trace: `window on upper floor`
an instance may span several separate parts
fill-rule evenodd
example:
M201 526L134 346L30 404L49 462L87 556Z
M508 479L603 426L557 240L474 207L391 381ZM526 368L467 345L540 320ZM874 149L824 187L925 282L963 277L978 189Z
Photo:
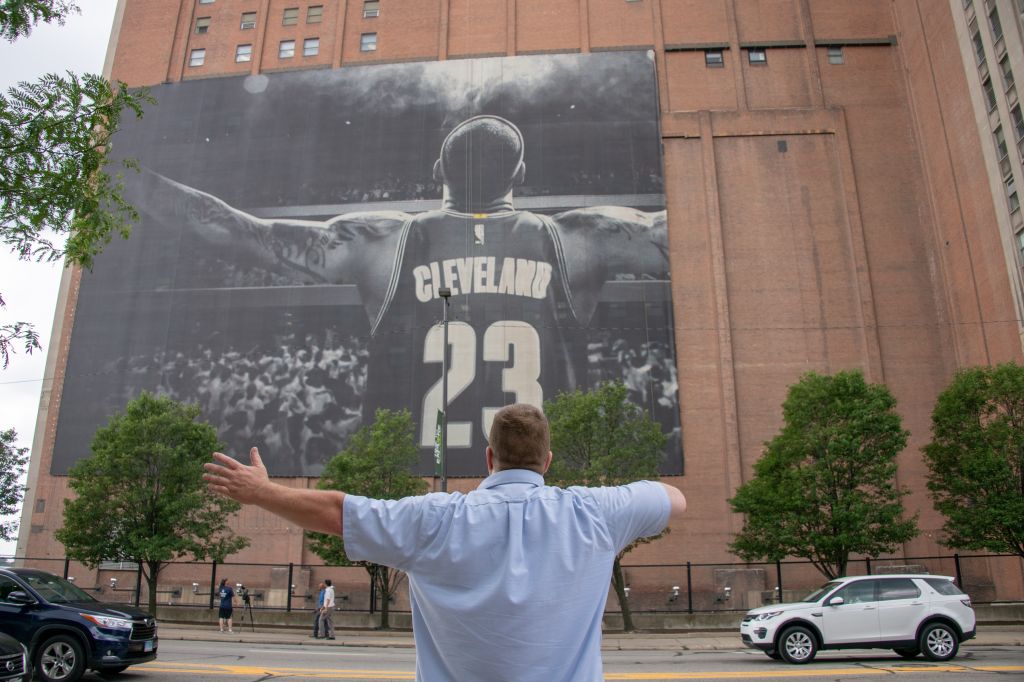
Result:
M841 65L845 63L844 52L842 46L833 46L827 48L828 62L834 65Z
M293 57L295 53L295 40L285 40L280 42L279 47L279 59L289 59Z
M1019 104L1018 104L1011 109L1010 113L1013 124L1015 139L1019 141L1024 139L1024 113L1023 115Z
M751 65L767 65L767 54L765 48L748 48L748 60Z
M213 0L199 0L199 4L211 4L215 1Z
M210 17L200 17L196 19L195 30L195 34L203 34L208 33L210 27L211 19Z
M1014 85L1014 78L1008 55L1005 55L1001 61L1000 59L1000 69L1002 76L1004 87L1007 90Z
M1019 254L1021 261L1022 265L1024 265L1024 232L1022 232L1017 234L1018 248Z
M994 42L1002 38L1003 34L1003 31L999 17L997 8L993 7L988 15L990 25L992 32Z
M1001 126L998 126L993 132L994 140L997 152L997 156L1000 161L1004 159L1008 156L1008 150L1004 134Z
M320 38L308 38L303 41L303 56L306 57L316 56L319 54Z
M705 61L706 67L713 68L720 68L724 67L724 52L720 49L710 49L704 51Z
M1004 182L1006 190L1008 205L1009 210L1011 214L1017 212L1020 208L1019 196L1018 195L1015 184L1015 180L1011 172Z
M294 7L290 8L284 8L283 15L282 25L288 26L297 24L299 15L299 7Z
M316 23L321 23L323 16L323 5L314 5L307 8L306 21L307 24Z
M991 112L996 108L997 102L995 90L992 82L991 77L986 77L982 84L983 90L988 111Z
M984 44L977 26L975 22L970 27L972 44L973 44L976 57L976 63L979 65L986 61L985 50Z
M380 12L380 4L379 0L364 0L363 11L363 18L370 18L379 16Z
M256 29L257 12L243 12L241 15L241 21L240 28L244 30Z
M235 59L235 63L250 62L252 58L252 44L241 44L236 46Z
M206 50L202 48L191 50L189 60L189 67L195 67L202 66L205 61Z
M377 33L362 33L360 39L360 51L366 52L371 51L376 51L377 47Z

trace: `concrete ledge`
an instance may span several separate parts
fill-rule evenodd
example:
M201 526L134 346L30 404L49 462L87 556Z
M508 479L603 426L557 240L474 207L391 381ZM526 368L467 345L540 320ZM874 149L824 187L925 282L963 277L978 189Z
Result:
M635 613L632 618L637 629L648 632L697 632L736 631L745 612L730 612L668 613ZM286 612L269 609L253 609L252 614L256 626L310 630L312 626L312 610ZM1024 602L975 605L979 625L1024 625ZM217 624L217 609L173 606L157 606L157 617L161 622L213 626ZM380 614L351 611L335 611L334 618L335 628L343 630L373 630L379 628ZM407 612L391 612L390 617L391 628L398 630L411 630L411 614ZM619 613L607 613L604 618L604 631L609 632L622 631L622 619ZM236 630L249 621L249 613L237 607L233 613Z

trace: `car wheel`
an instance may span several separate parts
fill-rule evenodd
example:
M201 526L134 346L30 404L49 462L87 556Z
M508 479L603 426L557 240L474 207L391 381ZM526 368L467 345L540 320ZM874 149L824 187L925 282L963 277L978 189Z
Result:
M907 659L912 659L917 657L921 653L920 649L916 647L910 648L895 648L894 652L902 658Z
M101 677L106 678L111 678L115 677L119 675L126 670L129 666L125 665L116 667L100 669L97 672Z
M800 626L794 626L785 630L779 640L778 650L785 661L794 664L805 664L814 659L817 649L817 644L814 634L807 628Z
M76 639L68 635L56 635L44 641L37 651L35 665L37 679L47 682L75 682L81 678L84 672L84 654L81 646Z
M919 640L919 648L926 658L933 661L945 661L954 658L958 652L959 640L957 633L949 626L943 623L933 623L928 625L922 630Z

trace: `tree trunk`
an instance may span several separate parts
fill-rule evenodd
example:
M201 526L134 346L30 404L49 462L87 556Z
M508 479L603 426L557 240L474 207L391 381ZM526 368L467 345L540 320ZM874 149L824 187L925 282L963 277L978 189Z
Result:
M378 568L377 574L379 578L379 592L382 601L381 606L381 629L390 629L389 616L389 608L392 585L391 580L392 569L383 566Z
M146 562L146 566L148 570L144 571L144 575L148 589L148 613L155 617L156 613L157 597L158 576L161 566L160 562Z
M625 632L631 632L635 630L631 615L631 611L625 591L625 584L620 562L617 556L613 564L613 584L618 600L623 621L623 627Z

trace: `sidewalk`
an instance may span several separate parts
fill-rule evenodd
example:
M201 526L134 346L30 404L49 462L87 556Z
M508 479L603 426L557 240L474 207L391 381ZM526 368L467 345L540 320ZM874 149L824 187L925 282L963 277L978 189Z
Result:
M311 639L308 632L289 629L256 626L254 631L247 625L244 630L236 624L234 632L221 634L215 627L199 625L161 624L159 628L159 638L166 640L199 641L232 641L253 644L282 644L327 647L332 646L414 648L412 633L407 631L336 630L336 640ZM667 633L606 633L603 638L602 650L654 651L661 650L675 651L686 650L699 651L743 649L738 632L717 631L713 632ZM979 629L977 637L964 643L964 647L981 646L1024 646L1024 626L983 626Z

